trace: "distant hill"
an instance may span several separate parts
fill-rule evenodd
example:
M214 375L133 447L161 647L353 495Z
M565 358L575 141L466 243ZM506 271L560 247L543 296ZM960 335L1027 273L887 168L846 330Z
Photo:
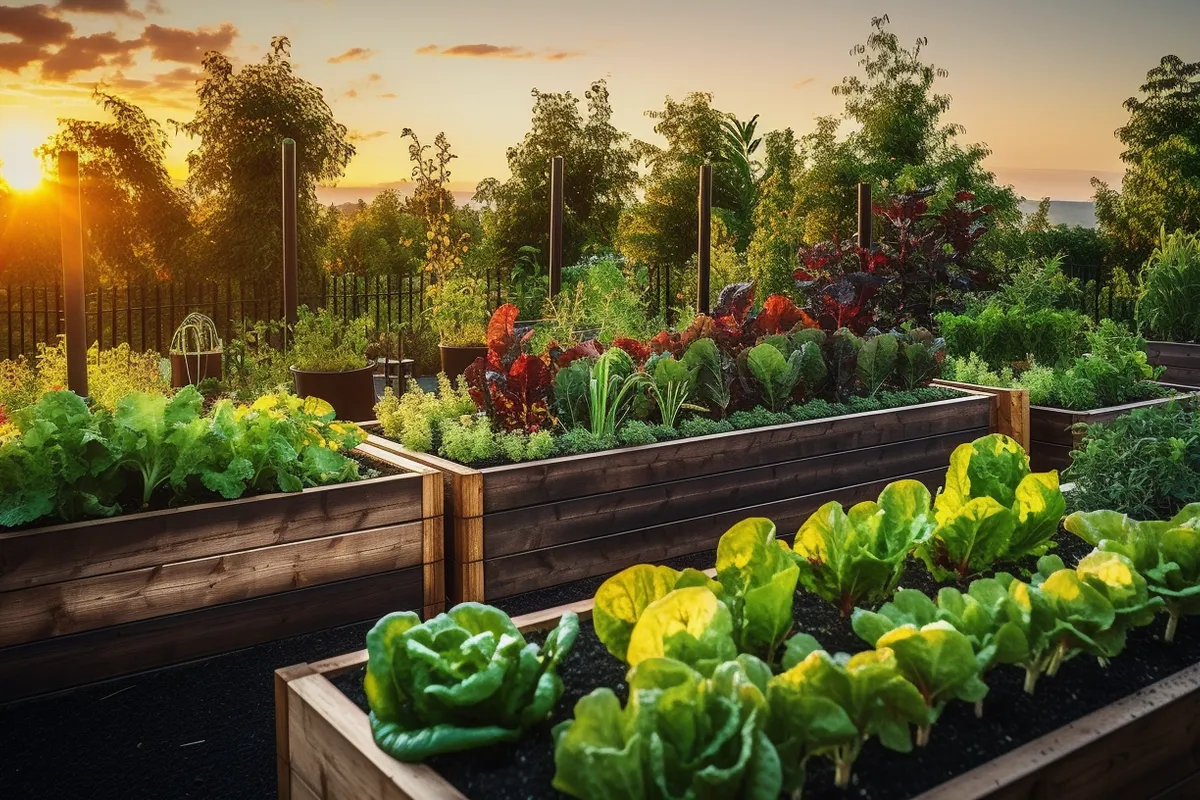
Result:
M1093 229L1097 225L1094 202L1088 201L1061 201L1051 200L1049 214L1051 224L1065 224L1069 226L1081 226ZM1037 210L1038 202L1028 200L1020 204L1020 210L1025 214L1032 214Z

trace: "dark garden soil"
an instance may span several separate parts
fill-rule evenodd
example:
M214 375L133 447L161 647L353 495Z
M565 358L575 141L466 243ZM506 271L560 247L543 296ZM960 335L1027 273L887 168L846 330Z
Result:
M1152 625L1130 633L1126 650L1103 669L1093 657L1080 656L1066 663L1054 678L1043 676L1033 697L1023 691L1024 669L1000 666L986 677L990 688L982 719L976 719L973 705L952 701L934 728L930 745L912 754L893 753L871 740L856 763L852 787L845 792L834 788L832 767L824 760L812 760L804 798L909 798L1200 661L1200 619L1184 620L1175 644L1162 643L1165 615ZM571 717L575 702L596 687L607 686L626 699L625 668L602 647L589 621L583 623L573 650L560 669L566 690L552 718L516 743L434 758L428 763L472 800L514 800L567 797L550 787L554 772L551 727ZM794 606L797 629L814 635L829 651L856 652L869 649L835 608L813 595L798 592ZM603 579L598 578L495 603L513 616L591 597ZM910 562L900 586L936 594L938 587L922 563ZM1060 531L1056 552L1070 567L1093 548L1074 537ZM367 709L362 687L363 667L332 681L363 710ZM666 563L676 566L712 567L714 555L710 552ZM1034 568L1031 560L1011 571Z

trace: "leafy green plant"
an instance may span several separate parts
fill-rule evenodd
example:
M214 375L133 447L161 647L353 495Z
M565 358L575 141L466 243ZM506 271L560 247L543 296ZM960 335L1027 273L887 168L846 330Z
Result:
M22 355L14 359L0 361L0 408L6 409L9 414L36 403L43 392L39 376L33 365Z
M171 392L168 378L164 373L160 356L154 350L139 354L124 341L115 347L101 350L95 341L87 351L87 369L89 398L93 404L113 411L121 399L132 393L151 393L165 396ZM42 392L59 390L67 387L67 364L65 336L59 336L56 344L52 346L39 343L36 368L40 379Z
M902 389L911 392L925 386L931 381L939 376L945 356L946 345L944 337L935 337L928 329L916 327L908 327L892 333L897 339L899 347L897 374L897 381Z
M745 351L739 359L739 368L744 359L745 369L752 378L766 407L771 411L778 412L790 405L791 397L800 379L802 351L792 351L788 354L772 343L765 342Z
M397 612L384 617L367 633L368 664L364 685L370 708L370 725L379 748L401 761L421 761L432 756L518 739L524 730L548 718L564 689L556 668L570 651L579 630L576 614L567 611L541 647L528 642L504 612L478 603L463 603L423 624L414 612Z
M314 312L303 306L299 309L291 340L291 347L288 354L292 365L301 370L320 372L339 372L360 369L366 366L365 354L368 343L369 321L365 318L344 322L325 308Z
M876 640L876 649L890 649L895 656L899 672L918 689L928 709L928 720L917 728L916 746L923 746L928 743L932 724L937 720L948 701L955 698L976 704L987 694L988 688L979 677L980 669L972 646L968 638L946 621L936 621L920 627L905 624L888 631Z
M867 740L877 737L884 747L904 754L912 751L911 725L926 725L929 715L921 692L901 674L895 655L889 650L874 650L850 656L842 652L834 656L813 647L815 640L802 649L788 648L796 657L784 659L785 671L767 683L767 702L771 710L767 731L778 752L782 764L785 788L795 798L803 787L807 762L814 756L832 759L835 766L835 784L844 790L850 786L853 766Z
M946 360L943 376L946 380L982 386L1001 388L1015 388L1015 379L1012 368L1007 366L997 371L992 370L976 353L972 352L967 356L950 357Z
M839 607L843 615L848 615L856 604L879 602L891 594L900 579L908 553L929 534L934 524L929 490L916 480L903 480L888 484L876 500L854 505L848 513L835 501L821 506L800 528L795 539L793 556L800 569L799 582L808 590Z
M746 518L730 528L719 540L716 559L716 579L724 589L723 598L731 609L734 622L734 637L739 651L756 654L770 662L774 661L777 648L793 626L792 602L800 571L790 556L790 550L785 543L777 539L775 524L766 518Z
M918 552L936 579L943 580L953 577L964 579L990 568L997 561L1011 561L1024 556L1045 554L1065 510L1065 501L1059 488L1057 472L1031 473L1029 459L1020 445L1006 435L992 434L956 448L952 454L944 486L934 501L935 529L918 548Z
M1133 410L1106 423L1087 425L1080 448L1072 452L1072 463L1064 473L1064 479L1075 484L1070 496L1071 507L1078 510L1107 509L1137 518L1169 518L1200 495L1200 417L1188 403L1172 402L1163 405Z
M682 409L687 408L691 410L704 411L703 407L696 406L687 402L694 392L697 378L698 368L691 368L668 354L654 361L653 378L649 388L662 417L663 424L670 428L675 428L678 415Z
M705 676L711 676L716 666L736 658L738 649L734 641L734 620L728 606L706 586L688 586L678 588L645 606L631 632L625 660L632 667L648 659L670 658L688 665Z
M646 374L636 369L628 354L618 348L610 348L592 363L588 397L589 429L594 436L611 437L622 422L636 391L650 381Z
M875 396L892 377L899 360L899 344L897 338L889 334L882 334L865 338L859 352L856 366L857 376L869 397Z
M426 312L440 344L450 346L481 346L487 344L487 322L489 315L487 293L480 291L477 279L459 274L453 274L426 288L428 304Z
M277 322L267 322L261 321L250 324L242 320L234 335L224 344L223 357L222 388L229 395L240 402L253 402L257 397L276 392L292 383L287 354L274 348L271 343L272 336L281 335L282 325Z
M1117 553L1128 558L1137 573L1145 578L1149 594L1162 599L1169 617L1164 638L1168 642L1173 641L1181 616L1200 614L1200 502L1186 506L1170 520L1138 521L1115 511L1075 512L1064 521L1067 530L1103 551Z
M455 386L444 373L439 373L437 392L426 392L411 378L404 394L397 397L390 387L385 388L384 395L374 408L385 435L413 451L427 453L436 452L441 438L441 426L443 422L474 414L476 409L464 379L460 376Z
M731 393L733 377L732 364L723 356L713 339L701 338L692 343L683 354L682 361L685 366L696 371L696 392L700 401L707 404L718 417L724 417L732 399Z
M1195 300L1200 294L1200 234L1178 230L1168 235L1163 227L1160 231L1160 241L1140 273L1136 313L1139 324L1156 337L1177 342L1200 342L1200 307Z
M572 718L554 728L556 774L552 783L557 790L584 800L624 800L629 797L650 800L777 800L783 781L779 756L765 732L768 712L764 691L770 672L764 664L746 655L719 665L707 678L684 664L662 657L639 662L628 675L629 699L624 709L614 691L604 686L579 699Z

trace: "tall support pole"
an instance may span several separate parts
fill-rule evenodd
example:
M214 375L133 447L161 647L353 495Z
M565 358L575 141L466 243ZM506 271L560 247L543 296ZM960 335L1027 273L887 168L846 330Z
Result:
M296 142L288 137L282 143L282 221L283 243L283 309L285 324L284 338L286 346L290 339L291 331L297 320L298 296L298 247Z
M84 259L78 152L64 151L59 154L58 169L60 212L60 226L67 360L67 388L82 396L88 396L87 364L86 319L84 288Z
M711 310L710 295L711 271L711 224L712 202L712 164L703 164L699 171L698 220L697 279L697 308L700 313L708 314Z
M871 185L867 183L858 183L858 243L860 247L869 249L873 246L872 230L873 212L871 194Z
M554 297L561 291L563 259L564 189L564 158L560 156L553 156L551 164L549 258L549 296Z

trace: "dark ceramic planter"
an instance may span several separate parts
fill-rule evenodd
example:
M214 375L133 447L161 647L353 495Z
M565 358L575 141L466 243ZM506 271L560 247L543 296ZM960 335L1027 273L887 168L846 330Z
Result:
M313 396L329 402L337 414L338 419L358 422L374 419L375 392L374 377L375 366L371 364L359 369L341 372L321 372L300 370L293 366L289 368L293 375L296 392L301 397Z
M171 388L181 388L188 385L195 385L207 378L214 378L218 380L222 379L222 355L221 351L196 353L170 353L171 379Z
M488 350L486 346L451 346L439 344L442 371L451 379L463 374L466 369L478 358L487 356Z

